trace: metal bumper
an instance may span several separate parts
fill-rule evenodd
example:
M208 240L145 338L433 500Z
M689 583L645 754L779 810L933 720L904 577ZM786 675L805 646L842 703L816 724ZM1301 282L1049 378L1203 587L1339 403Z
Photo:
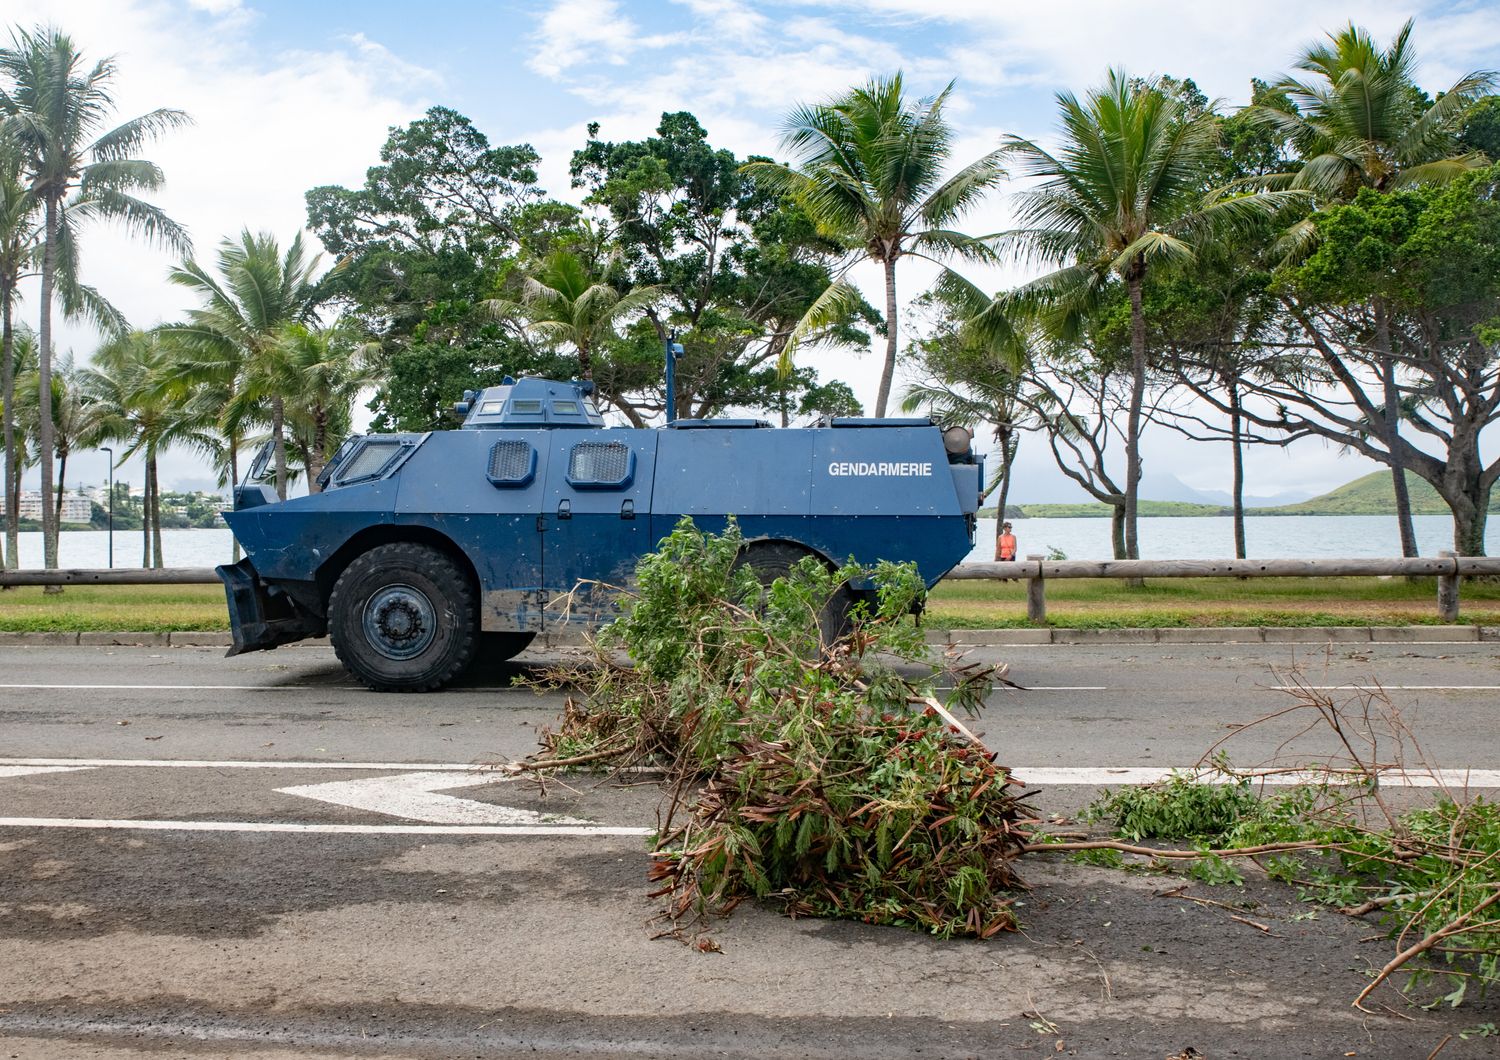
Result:
M225 586L233 645L225 655L232 656L251 651L266 650L312 636L322 635L326 630L326 622L302 610L286 592L261 580L248 557L236 564L218 566L214 570Z

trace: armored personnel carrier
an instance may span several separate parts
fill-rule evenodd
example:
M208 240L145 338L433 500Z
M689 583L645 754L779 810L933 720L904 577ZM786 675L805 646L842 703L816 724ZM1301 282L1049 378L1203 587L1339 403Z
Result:
M983 474L966 428L942 430L927 419L833 419L816 427L776 429L755 419L678 420L654 429L605 427L588 383L526 379L464 395L462 428L418 434L372 434L348 439L319 477L321 492L280 501L264 479L270 451L264 449L235 493L234 511L225 515L247 558L218 570L227 592L234 655L327 634L344 666L369 688L385 691L431 691L452 680L478 655L501 660L519 653L542 631L597 626L617 614L619 586L628 586L636 563L686 515L705 530L718 531L734 515L747 542L743 559L767 582L809 554L827 562L913 561L930 587L971 550ZM848 608L869 587L845 589L830 609Z

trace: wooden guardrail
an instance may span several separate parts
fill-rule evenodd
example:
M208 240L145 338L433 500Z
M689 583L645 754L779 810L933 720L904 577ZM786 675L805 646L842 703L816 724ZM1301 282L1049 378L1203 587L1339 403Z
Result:
M1500 557L1465 557L1442 551L1435 557L1238 560L1050 560L1040 555L1028 555L1025 561L969 563L954 568L945 577L954 580L1019 580L1028 582L1028 620L1039 623L1046 619L1045 583L1052 579L1117 579L1230 577L1237 578L1274 577L1423 576L1437 577L1437 607L1440 620L1456 621L1459 609L1459 581L1463 576L1500 575ZM0 571L0 586L219 584L213 568L28 569Z
M1460 557L1451 552L1440 552L1436 557L1242 560L1132 560L1086 561L1050 560L1040 555L1028 555L1025 561L971 563L955 567L945 578L960 580L1012 579L1028 582L1028 620L1040 623L1046 619L1045 583L1050 579L1256 577L1436 576L1437 580L1437 608L1440 621L1456 622L1459 609L1459 581L1462 576L1500 575L1500 557Z
M100 569L20 569L0 571L0 586L77 585L150 585L173 584L221 584L213 568L122 568Z

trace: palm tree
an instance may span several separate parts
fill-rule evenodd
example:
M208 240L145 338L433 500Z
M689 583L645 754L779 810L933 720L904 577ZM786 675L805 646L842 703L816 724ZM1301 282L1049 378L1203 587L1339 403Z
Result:
M567 250L558 250L546 255L534 272L525 278L520 302L496 298L483 304L496 317L520 320L528 330L550 341L570 345L577 351L580 379L592 380L594 353L615 334L615 324L629 314L644 309L662 295L662 287L641 287L624 294L594 274L577 254Z
M1447 181L1487 161L1481 153L1464 150L1459 137L1468 109L1496 84L1493 72L1470 71L1430 103L1415 82L1416 56L1410 42L1413 23L1409 20L1383 52L1367 31L1351 23L1324 43L1309 46L1293 65L1311 78L1288 76L1275 85L1273 101L1250 108L1250 115L1290 139L1306 162L1290 179L1290 186L1308 189L1324 204L1348 202L1364 187L1385 193L1413 184ZM1399 434L1401 415L1388 307L1380 298L1372 301L1376 344L1381 352L1385 433ZM1418 554L1404 468L1391 466L1403 556ZM1309 217L1290 229L1282 245L1293 255L1309 251L1317 229Z
M53 425L53 455L57 461L57 484L54 503L54 516L60 523L65 487L66 465L74 450L87 444L92 436L97 418L97 408L85 401L79 385L79 374L71 354L65 354L57 359L51 381L51 414ZM33 435L38 434L40 416L37 404L37 372L33 370L23 377L23 398L17 402L18 415L24 417ZM48 586L49 592L57 587Z
M10 399L0 411L4 415L12 448L10 452L14 466L14 473L7 477L5 488L6 532L8 559L13 567L19 567L19 515L22 475L32 462L31 441L34 429L27 406L34 410L35 400L25 402L12 385ZM11 335L11 383L35 376L36 345L34 332L23 325Z
M943 282L920 300L934 306L941 315L933 334L913 347L923 375L907 389L900 406L907 413L921 411L945 425L961 425L973 430L982 424L992 424L998 459L989 484L981 484L986 494L996 490L999 519L1003 522L1022 430L1036 426L1019 402L1024 366L1032 359L1026 334L1008 325L988 329L975 321L986 311L988 299L974 287Z
M1148 358L1142 288L1149 269L1158 265L1178 265L1193 260L1196 246L1239 230L1283 207L1301 192L1203 192L1205 178L1219 157L1218 128L1213 113L1191 114L1153 81L1133 81L1120 71L1111 71L1104 87L1089 92L1082 102L1069 92L1056 95L1062 121L1061 145L1055 153L1023 137L1008 137L1005 152L1018 161L1021 173L1039 181L1013 199L1020 227L998 238L1020 258L1060 267L1007 296L1014 305L1041 313L1061 340L1076 337L1089 313L1102 307L1113 283L1123 282L1128 295L1131 325L1131 387L1126 434L1125 543L1128 558L1139 558L1136 510L1141 472L1140 440Z
M254 392L271 387L286 395L287 418L293 445L300 454L310 494L321 490L318 478L351 426L353 406L361 391L376 385L379 379L375 359L381 349L378 342L361 342L352 334L337 328L312 329L300 324L287 325L267 361L269 369L242 391L241 404L253 404ZM234 421L243 410L229 409L226 417Z
M167 447L182 444L211 453L214 443L176 400L172 389L178 366L157 332L132 331L107 342L93 356L93 366L79 372L79 386L96 413L87 443L114 441L126 444L117 461L118 466L139 453L144 459L146 472L143 511L143 566L163 566L157 457Z
M6 152L0 155L0 409L3 416L4 455L4 498L11 499L19 489L20 464L18 457L15 418L15 384L16 378L14 308L18 287L34 257L38 231L35 200L27 187L21 183L16 155ZM19 513L13 501L6 505L4 552L0 554L0 568L18 568Z
M25 180L43 212L43 250L41 267L38 394L51 394L52 309L59 273L77 276L78 229L89 220L112 219L123 223L128 230L172 248L188 248L186 233L158 207L134 194L159 189L163 178L156 164L131 156L160 133L189 121L179 110L159 109L103 132L102 127L114 104L109 85L117 70L113 59L103 59L89 69L70 38L55 29L39 27L31 32L15 30L10 46L0 51L0 114L0 135L17 151ZM41 399L39 433L42 493L49 497L53 488L53 426L49 401ZM48 505L43 505L45 567L57 566L57 524Z
M913 103L904 94L901 73L876 79L829 102L795 108L784 122L783 144L795 157L796 168L768 162L753 163L744 168L771 190L793 197L824 232L843 240L883 267L885 288L886 352L875 410L877 418L886 415L899 342L896 266L901 257L914 256L940 264L955 256L972 260L991 260L986 243L951 227L986 193L1005 178L1000 152L991 152L943 179L952 151L952 133L942 113L953 83L932 99ZM788 359L796 341L848 311L859 295L846 281L832 284L807 312L782 353Z
M238 479L238 454L245 426L252 420L269 422L275 447L276 490L285 499L287 481L285 392L274 387L262 387L254 391L254 416L245 415L241 394L248 378L273 376L275 349L288 325L313 323L318 303L317 255L310 255L299 232L283 254L275 237L268 233L253 234L246 228L237 240L225 239L220 243L216 277L194 260L188 260L170 272L172 281L197 293L203 305L190 311L186 323L161 328L164 339L179 351L179 378L183 383L210 388L219 409L241 408L234 429L225 421L218 425L225 435L230 483Z

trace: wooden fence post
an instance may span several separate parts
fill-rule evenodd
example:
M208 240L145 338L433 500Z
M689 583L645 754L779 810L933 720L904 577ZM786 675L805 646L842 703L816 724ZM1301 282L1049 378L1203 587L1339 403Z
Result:
M1046 604L1044 580L1041 575L1041 564L1046 556L1039 554L1030 554L1026 557L1028 564L1035 564L1036 573L1027 579L1027 616L1029 622L1040 624L1046 622Z
M1455 574L1439 574L1437 596L1438 616L1441 622L1452 623L1457 621L1459 613L1459 577ZM1456 552L1444 550L1438 553L1439 558L1450 559L1456 556Z

